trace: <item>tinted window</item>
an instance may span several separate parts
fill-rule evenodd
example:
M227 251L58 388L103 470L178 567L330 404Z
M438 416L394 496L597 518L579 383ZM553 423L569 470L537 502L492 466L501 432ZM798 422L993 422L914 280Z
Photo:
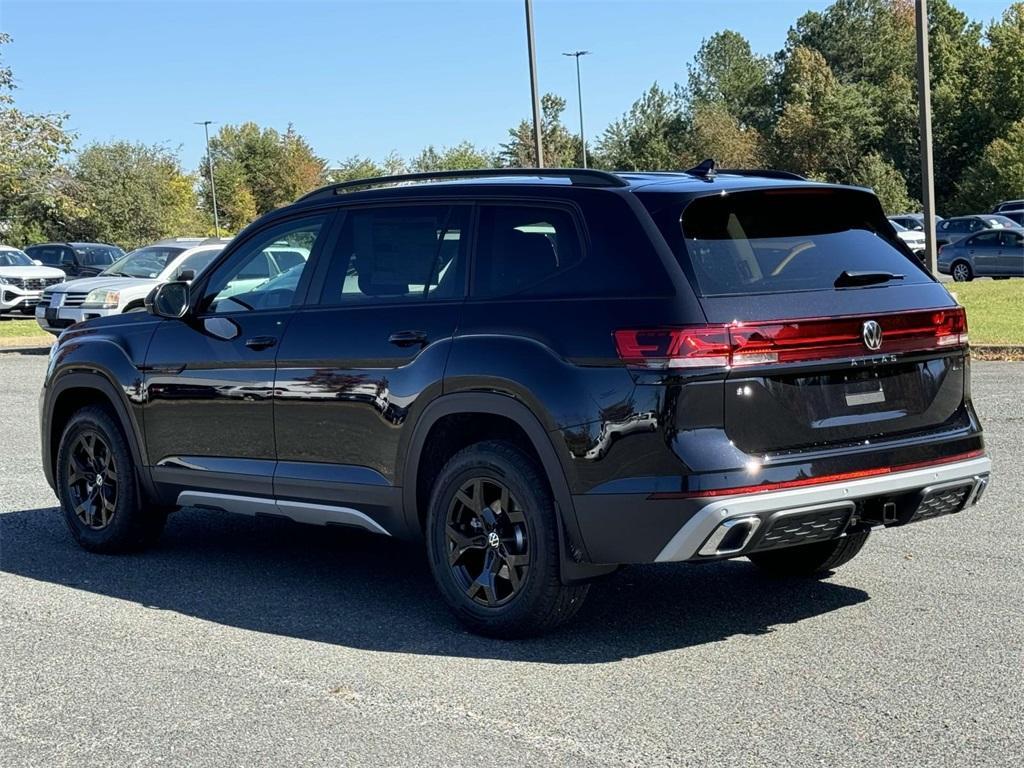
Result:
M124 253L120 250L105 246L87 246L83 247L77 247L74 249L80 263L87 266L106 266L111 264Z
M282 223L252 237L223 264L218 267L209 282L200 310L218 313L229 313L286 308L291 305L306 261L288 271L294 279L277 283L272 279L282 274L268 252L273 246L310 253L325 227L325 216L315 216Z
M427 298L456 298L464 296L465 274L465 234L468 224L469 206L424 205L350 210L345 213L345 219L334 251L322 296L322 302L327 304L352 303L385 303L423 300Z
M1001 245L1004 247L1020 247L1024 246L1024 235L1018 232L1003 232L1001 235Z
M47 265L60 265L63 249L58 246L34 246L26 249L26 252L34 259L41 261Z
M584 256L576 220L568 210L556 208L512 205L486 205L481 207L474 287L474 297L529 296L561 296L579 294L579 283L574 285L573 272Z
M971 247L996 247L999 242L999 232L984 232L971 238L970 243Z
M704 296L831 289L843 271L882 271L905 275L904 283L929 280L888 237L889 228L874 197L845 190L769 190L697 198L684 209L681 220L685 249L701 292Z

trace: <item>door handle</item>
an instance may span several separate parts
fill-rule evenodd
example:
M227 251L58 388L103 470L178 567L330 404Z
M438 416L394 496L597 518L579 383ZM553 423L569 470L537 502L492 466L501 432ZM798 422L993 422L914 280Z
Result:
M277 343L277 338L270 336L256 336L245 341L245 346L256 351L263 350L272 347Z
M401 331L393 333L389 336L389 342L399 347L424 346L427 344L427 334L423 331L410 330L406 331Z

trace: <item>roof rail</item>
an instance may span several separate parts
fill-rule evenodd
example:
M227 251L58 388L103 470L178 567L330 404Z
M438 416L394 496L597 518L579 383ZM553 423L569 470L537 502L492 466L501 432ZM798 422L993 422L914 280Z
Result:
M325 186L309 193L298 200L306 200L340 194L353 190L422 181L485 178L522 177L551 178L567 178L572 185L596 187L625 187L629 184L613 173L591 169L541 168L490 168L488 169L454 170L403 174L377 177L341 182Z

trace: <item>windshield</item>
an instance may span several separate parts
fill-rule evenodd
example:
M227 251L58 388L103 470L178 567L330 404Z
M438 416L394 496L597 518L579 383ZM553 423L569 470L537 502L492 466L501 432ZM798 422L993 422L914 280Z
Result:
M927 282L930 278L912 262L897 239L895 243L876 199L864 192L840 189L804 189L751 191L697 198L684 209L676 227L681 223L684 253L679 254L681 262L689 261L701 294L706 296L834 289L842 272L869 272L902 276L901 283Z
M124 252L117 248L110 246L76 246L74 249L78 257L80 263L87 266L106 266L111 264L118 258L124 255Z
M172 275L166 276L166 279L173 281L179 280L181 275L184 270L193 270L196 277L222 252L223 248L216 248L196 252L186 257L175 267Z
M0 266L6 267L29 266L34 266L34 263L28 255L19 250L12 249L10 250L0 250Z
M179 247L151 246L136 250L117 260L100 274L107 276L120 276L137 278L156 279L169 263L186 249Z

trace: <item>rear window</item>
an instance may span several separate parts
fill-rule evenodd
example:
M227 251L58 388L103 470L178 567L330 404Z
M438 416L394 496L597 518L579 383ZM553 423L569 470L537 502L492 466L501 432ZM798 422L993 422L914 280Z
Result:
M702 296L777 293L831 289L843 271L881 271L904 275L901 284L929 282L930 278L905 255L898 245L888 239L890 229L875 198L853 190L816 190L797 189L752 191L698 198L687 205L681 214L682 247Z

